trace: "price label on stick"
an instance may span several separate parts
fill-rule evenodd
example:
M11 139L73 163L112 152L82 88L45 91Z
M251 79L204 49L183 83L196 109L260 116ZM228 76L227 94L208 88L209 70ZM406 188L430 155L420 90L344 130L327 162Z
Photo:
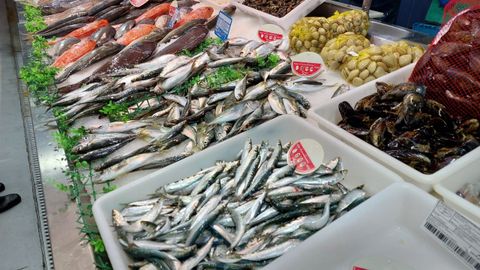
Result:
M311 52L305 52L292 57L291 67L294 74L298 76L304 77L308 77L310 78L318 76L322 70L323 62L321 56L315 53Z
M220 11L218 17L215 29L214 31L215 35L219 37L222 41L226 41L228 38L233 20L231 16L223 11Z
M295 142L291 147L288 152L288 164L295 166L296 173L301 174L309 174L314 172L319 168L323 161L324 155L324 151L322 145L316 141L312 139L302 139L302 140Z
M271 42L277 40L283 39L284 37L284 33L282 29L282 28L277 25L270 24L266 24L262 26L261 26L258 31L258 36L261 41L266 42Z
M147 3L150 0L130 0L130 2L133 6L138 7L140 7Z

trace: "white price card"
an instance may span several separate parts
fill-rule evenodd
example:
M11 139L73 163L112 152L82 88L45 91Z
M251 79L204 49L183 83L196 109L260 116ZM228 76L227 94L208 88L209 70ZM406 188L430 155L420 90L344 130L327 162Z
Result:
M462 215L439 201L436 206L423 224L423 228L445 248L455 255L460 260L471 269L480 270L480 228Z

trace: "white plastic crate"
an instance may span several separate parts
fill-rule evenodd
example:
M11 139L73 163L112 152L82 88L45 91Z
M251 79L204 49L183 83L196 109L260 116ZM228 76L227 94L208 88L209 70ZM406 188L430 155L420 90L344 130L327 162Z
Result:
M201 0L201 2L205 2L205 3L214 5L216 7L223 8L231 4L232 4L232 0Z
M435 269L440 270L451 270L470 269L439 243L429 232L422 228L425 221L439 201L434 197L412 185L407 183L399 183L391 186L367 201L340 219L334 224L323 229L321 233L315 234L295 249L268 265L264 270L305 270L320 269L337 270L353 269L361 261L380 261L387 262L376 268L372 267L367 269L410 270Z
M322 4L326 0L305 0L291 11L283 17L277 17L255 9L248 6L242 4L243 0L231 0L239 9L248 14L252 16L257 17L266 22L272 23L277 25L283 28L287 33L292 25L298 20L306 16L316 8Z
M318 124L319 127L343 141L378 161L391 169L408 181L413 182L421 188L428 191L432 190L434 184L449 178L454 177L469 166L476 168L480 168L480 148L474 150L447 166L433 174L425 174L388 155L381 150L353 135L339 127L337 123L342 119L338 109L338 105L345 100L353 106L361 99L366 96L376 92L375 82L380 81L395 84L406 82L414 68L414 63L395 72L361 86L333 99L328 103L319 106L310 110L309 117L314 119ZM480 169L476 169L476 175L480 175ZM469 178L469 175L464 176Z
M127 269L129 259L118 242L117 235L112 226L111 214L113 209L122 209L122 204L144 199L155 190L161 186L181 179L191 175L203 168L209 167L218 160L233 160L248 138L252 138L254 143L259 143L263 140L273 143L280 139L284 142L307 138L315 139L323 145L325 152L325 160L340 156L344 162L344 166L348 171L348 175L342 183L350 189L364 184L368 194L376 194L390 185L397 182L402 182L401 178L389 170L354 149L343 143L300 118L292 116L282 116L217 145L211 147L188 158L156 172L107 194L96 201L93 207L94 216L114 270ZM334 222L329 226L335 226ZM356 211L356 207L352 212Z
M450 206L458 211L475 222L480 226L480 206L476 205L457 195L456 192L466 184L469 183L480 183L480 166L468 166L454 175L454 176L448 178L436 185L434 185L434 190L442 197L446 204Z

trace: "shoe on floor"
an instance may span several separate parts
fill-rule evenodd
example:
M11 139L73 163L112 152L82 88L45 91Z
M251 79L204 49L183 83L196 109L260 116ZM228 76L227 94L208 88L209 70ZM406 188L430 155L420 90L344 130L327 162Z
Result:
M0 197L0 213L4 212L15 206L21 202L21 197L17 194L7 194L9 195L1 196Z

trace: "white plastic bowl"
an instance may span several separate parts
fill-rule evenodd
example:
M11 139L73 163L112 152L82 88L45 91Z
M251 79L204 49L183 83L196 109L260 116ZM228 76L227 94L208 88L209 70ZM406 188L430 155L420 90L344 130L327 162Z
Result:
M480 148L474 150L447 166L433 174L425 174L388 155L381 150L353 135L343 129L336 124L342 119L338 109L339 104L344 101L348 102L353 106L361 99L366 96L376 92L375 82L380 81L395 84L406 82L414 68L413 63L395 72L357 88L345 94L332 99L329 103L324 104L310 110L309 117L315 120L320 128L330 133L342 141L350 145L378 161L391 169L401 176L406 180L414 183L424 190L431 191L434 185L446 179L454 177L457 180L457 175L468 167L476 168L471 173L475 175L480 175ZM464 176L469 178L470 174Z
M300 118L292 116L282 116L217 145L211 147L190 157L158 171L105 195L96 201L93 207L93 213L112 265L115 270L128 269L127 265L130 261L118 242L116 233L112 227L111 215L112 209L120 209L123 203L144 199L160 186L179 180L213 164L218 160L233 160L247 139L251 137L255 144L265 140L273 143L280 138L284 142L307 138L315 139L323 145L325 152L325 160L340 156L344 162L344 166L349 172L346 178L342 183L348 187L353 188L363 184L369 194L377 193L393 183L402 182L401 178L389 170L354 149L343 143Z
M442 197L446 204L450 206L464 215L469 218L480 226L480 206L476 205L457 195L456 192L466 184L469 183L480 183L480 168L477 166L468 166L457 173L453 176L446 179L441 182L433 187L436 193L437 193Z
M293 24L298 20L304 17L310 13L316 8L322 4L326 0L305 0L291 11L283 17L277 17L255 9L248 6L242 4L244 0L233 0L234 5L244 12L254 17L260 18L266 21L277 25L283 28L283 30L288 31Z
M323 229L321 233L315 234L299 246L267 266L264 270L305 270L320 269L337 270L353 269L357 262L369 258L380 258L405 265L399 268L387 267L372 268L370 269L420 270L427 269L446 270L469 269L445 248L439 244L435 238L422 228L424 222L438 202L434 197L408 183L400 183L392 185L340 219L334 224Z

